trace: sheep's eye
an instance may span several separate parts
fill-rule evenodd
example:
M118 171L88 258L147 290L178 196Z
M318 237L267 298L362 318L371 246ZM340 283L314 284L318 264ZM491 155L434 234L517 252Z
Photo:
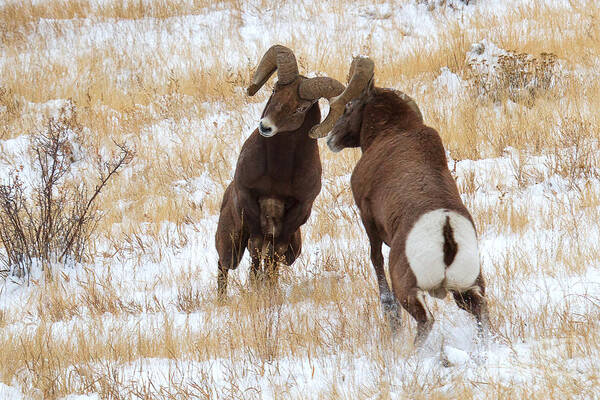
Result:
M344 111L345 113L349 113L351 110L351 105L352 104L348 103L345 105L345 109Z

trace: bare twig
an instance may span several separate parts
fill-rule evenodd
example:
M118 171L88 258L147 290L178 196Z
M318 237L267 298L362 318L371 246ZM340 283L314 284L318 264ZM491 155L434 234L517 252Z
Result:
M81 177L72 176L73 166L77 161L74 156L73 146L82 133L82 127L77 121L75 107L71 104L61 109L58 117L49 120L45 131L34 136L32 141L33 169L38 174L26 189L17 171L11 175L7 184L0 186L0 243L4 248L4 252L0 254L0 259L10 272L20 277L29 272L34 260L40 260L43 266L56 262L64 263L69 259L80 261L100 217L96 210L96 201L101 192L115 175L133 159L133 150L123 144L115 143L119 155L107 160L99 157L97 167L98 180L92 189Z

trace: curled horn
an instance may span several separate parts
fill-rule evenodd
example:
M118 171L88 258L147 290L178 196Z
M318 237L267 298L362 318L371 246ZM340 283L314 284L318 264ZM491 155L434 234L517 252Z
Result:
M344 111L346 103L358 97L373 77L374 69L374 63L369 57L354 57L351 65L349 75L350 77L348 85L344 91L338 96L334 98L330 101L330 112L322 123L313 127L309 133L310 138L320 138L325 137L342 115Z
M252 83L247 89L247 94L252 97L265 83L276 70L278 71L278 82L285 85L294 81L299 75L296 59L292 51L287 47L280 45L272 45L263 56L253 76Z
M304 80L299 87L299 95L302 99L309 100L316 100L322 97L329 99L339 95L343 92L345 86L333 78L327 77L316 77Z

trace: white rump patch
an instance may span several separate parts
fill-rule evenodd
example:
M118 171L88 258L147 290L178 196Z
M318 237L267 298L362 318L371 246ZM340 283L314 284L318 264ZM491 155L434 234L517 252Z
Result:
M471 288L479 274L480 268L476 233L473 226L469 220L456 212L445 209L437 209L421 216L410 231L406 240L406 254L410 267L416 277L418 289L427 291L441 287L462 291ZM443 229L448 216L452 234L458 250L452 263L447 267L444 261L444 236Z

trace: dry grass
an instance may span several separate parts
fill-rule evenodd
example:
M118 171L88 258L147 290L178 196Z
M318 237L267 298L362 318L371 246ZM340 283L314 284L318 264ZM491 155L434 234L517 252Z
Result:
M600 88L595 75L600 51L600 7L593 1L573 1L571 12L528 3L493 19L475 14L460 22L455 11L445 10L446 29L434 43L387 15L373 14L364 0L351 10L338 1L289 6L267 2L160 1L104 2L100 5L52 0L41 2L11 2L0 7L0 140L39 130L59 99L70 99L77 107L80 121L91 140L108 147L114 140L127 142L138 150L133 164L102 194L103 212L95 267L58 271L52 280L35 280L20 293L21 304L7 305L0 313L0 381L21 386L27 397L53 399L72 393L98 393L101 398L306 398L296 391L300 374L317 383L313 398L570 398L582 393L597 394L600 377L592 366L574 364L600 358L600 302L592 296L567 295L537 308L523 303L521 293L533 284L543 294L570 290L560 280L585 274L600 258L593 222L599 219L598 155ZM261 15L262 11L286 44L295 50L302 71L317 71L344 81L351 54L368 53L376 61L378 85L399 87L417 100L428 123L439 130L453 160L476 160L503 156L507 162L492 170L481 170L481 164L459 163L457 181L478 226L487 255L483 262L490 289L491 311L499 340L514 362L494 373L478 370L476 375L430 370L420 365L410 344L415 325L403 313L403 339L393 342L381 316L366 240L357 218L347 178L360 154L356 150L333 155L321 144L325 183L303 236L316 252L304 254L293 269L282 270L281 293L271 296L252 292L236 271L231 278L232 295L227 305L218 305L211 288L197 284L216 270L213 257L203 246L212 247L213 223L243 139L253 127L269 90L249 100L242 91L260 54L242 38L243 15ZM487 101L469 91L446 107L448 94L432 84L444 66L468 83L472 75L465 56L471 45L485 37L505 49L536 55L546 51L555 54L566 72L557 84L522 105L505 96ZM330 26L307 44L303 32L289 32L289 20L318 18L323 12L335 14ZM190 33L175 25L184 18L213 12L223 23L208 41L203 30ZM446 301L429 303L441 320L470 321ZM563 186L544 192L546 203L533 201L537 186L552 176L563 178ZM374 25L363 37L348 34L343 22L350 17ZM514 382L501 372L509 368L524 372L524 381ZM153 384L154 358L166 372ZM381 40L382 33L398 42L397 47ZM413 1L405 0L394 6L392 14ZM243 382L268 382L249 389ZM402 45L415 39L413 51ZM292 369L289 360L304 360ZM368 384L355 380L366 373ZM94 28L107 40L95 38ZM536 21L523 27L523 19Z

